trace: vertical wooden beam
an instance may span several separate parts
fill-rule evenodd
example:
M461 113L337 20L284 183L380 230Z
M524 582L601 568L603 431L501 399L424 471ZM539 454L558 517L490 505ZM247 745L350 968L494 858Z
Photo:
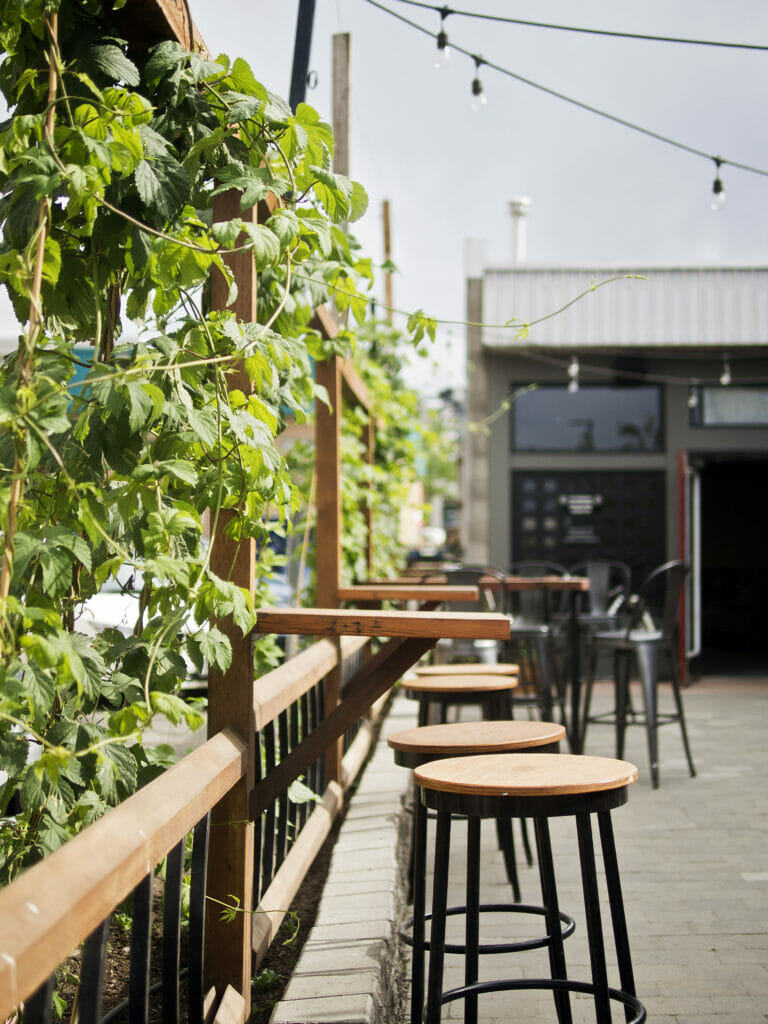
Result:
M349 134L350 106L350 33L338 33L333 35L332 44L332 96L334 147L333 167L335 172L346 175L350 172Z
M321 402L316 402L315 435L317 485L316 560L316 597L318 608L339 608L338 590L341 584L342 511L341 506L341 440L342 392L341 359L334 355L331 359L317 363L315 368L316 382L326 388L332 406L330 410ZM339 739L330 746L326 754L326 782L333 781L341 784L342 770L343 740ZM324 685L325 715L329 716L340 702L341 674L340 668L332 671L326 678ZM340 645L338 663L342 663Z
M221 995L229 984L244 996L246 1003L246 1019L250 1014L250 991L252 964L251 937L254 879L254 826L249 821L249 799L255 780L255 727L253 715L253 665L250 636L243 637L230 616L216 623L232 644L232 664L226 673L210 669L208 689L208 735L212 736L225 727L234 730L248 748L248 768L245 776L213 810L208 875L208 895L227 904L236 895L241 910L230 923L221 922L219 906L210 904L206 922L206 987L214 986ZM211 541L211 569L219 576L253 592L255 577L255 543L251 538L236 544L225 536L225 529L234 514L228 511L219 514ZM225 258L235 277L238 293L232 308L239 319L250 322L256 321L257 293L257 276L250 252L228 254ZM214 201L214 220L224 220L239 216L256 222L257 210L240 211L240 193L231 190ZM222 274L215 270L211 282L211 304L214 309L226 309L228 286ZM228 389L238 388L247 394L252 388L243 367L238 367L227 373Z
M373 481L368 486L369 491L366 512L368 580L372 579L374 575L374 558L375 552L374 541L375 491ZM368 420L366 432L367 461L372 470L375 463L375 422L373 409L368 408Z

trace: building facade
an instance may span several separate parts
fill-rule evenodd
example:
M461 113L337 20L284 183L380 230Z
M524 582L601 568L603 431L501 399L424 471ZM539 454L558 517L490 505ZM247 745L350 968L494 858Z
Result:
M707 649L730 650L764 647L761 622L762 586L768 566L768 268L542 268L522 263L507 269L490 269L468 281L468 322L481 325L468 331L468 411L470 423L487 425L469 434L464 463L463 540L466 560L505 566L515 561L545 559L568 566L594 556L629 562L636 587L648 571L669 558L683 557L692 568L686 600L687 651L692 658Z

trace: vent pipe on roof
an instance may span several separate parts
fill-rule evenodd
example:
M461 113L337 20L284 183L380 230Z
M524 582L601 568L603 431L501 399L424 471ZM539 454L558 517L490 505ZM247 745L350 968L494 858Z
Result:
M513 197L509 204L509 209L512 219L511 254L513 264L524 263L527 257L527 215L531 201L529 197L523 196Z

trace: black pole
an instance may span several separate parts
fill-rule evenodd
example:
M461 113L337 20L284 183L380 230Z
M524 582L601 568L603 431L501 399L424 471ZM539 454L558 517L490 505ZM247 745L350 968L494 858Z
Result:
M315 5L315 0L299 0L299 8L298 12L292 72L289 101L291 108L294 112L299 104L304 101L306 93Z

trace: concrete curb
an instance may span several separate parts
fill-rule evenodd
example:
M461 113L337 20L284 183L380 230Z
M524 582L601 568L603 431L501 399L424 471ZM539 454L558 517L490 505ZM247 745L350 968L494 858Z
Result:
M336 842L316 919L281 1001L275 1006L270 1024L387 1024L405 1017L405 965L398 947L397 926L404 914L406 904L404 859L407 853L410 816L402 812L410 786L410 771L396 766L386 740L390 733L417 725L417 704L397 694L380 732L375 749L350 802Z

